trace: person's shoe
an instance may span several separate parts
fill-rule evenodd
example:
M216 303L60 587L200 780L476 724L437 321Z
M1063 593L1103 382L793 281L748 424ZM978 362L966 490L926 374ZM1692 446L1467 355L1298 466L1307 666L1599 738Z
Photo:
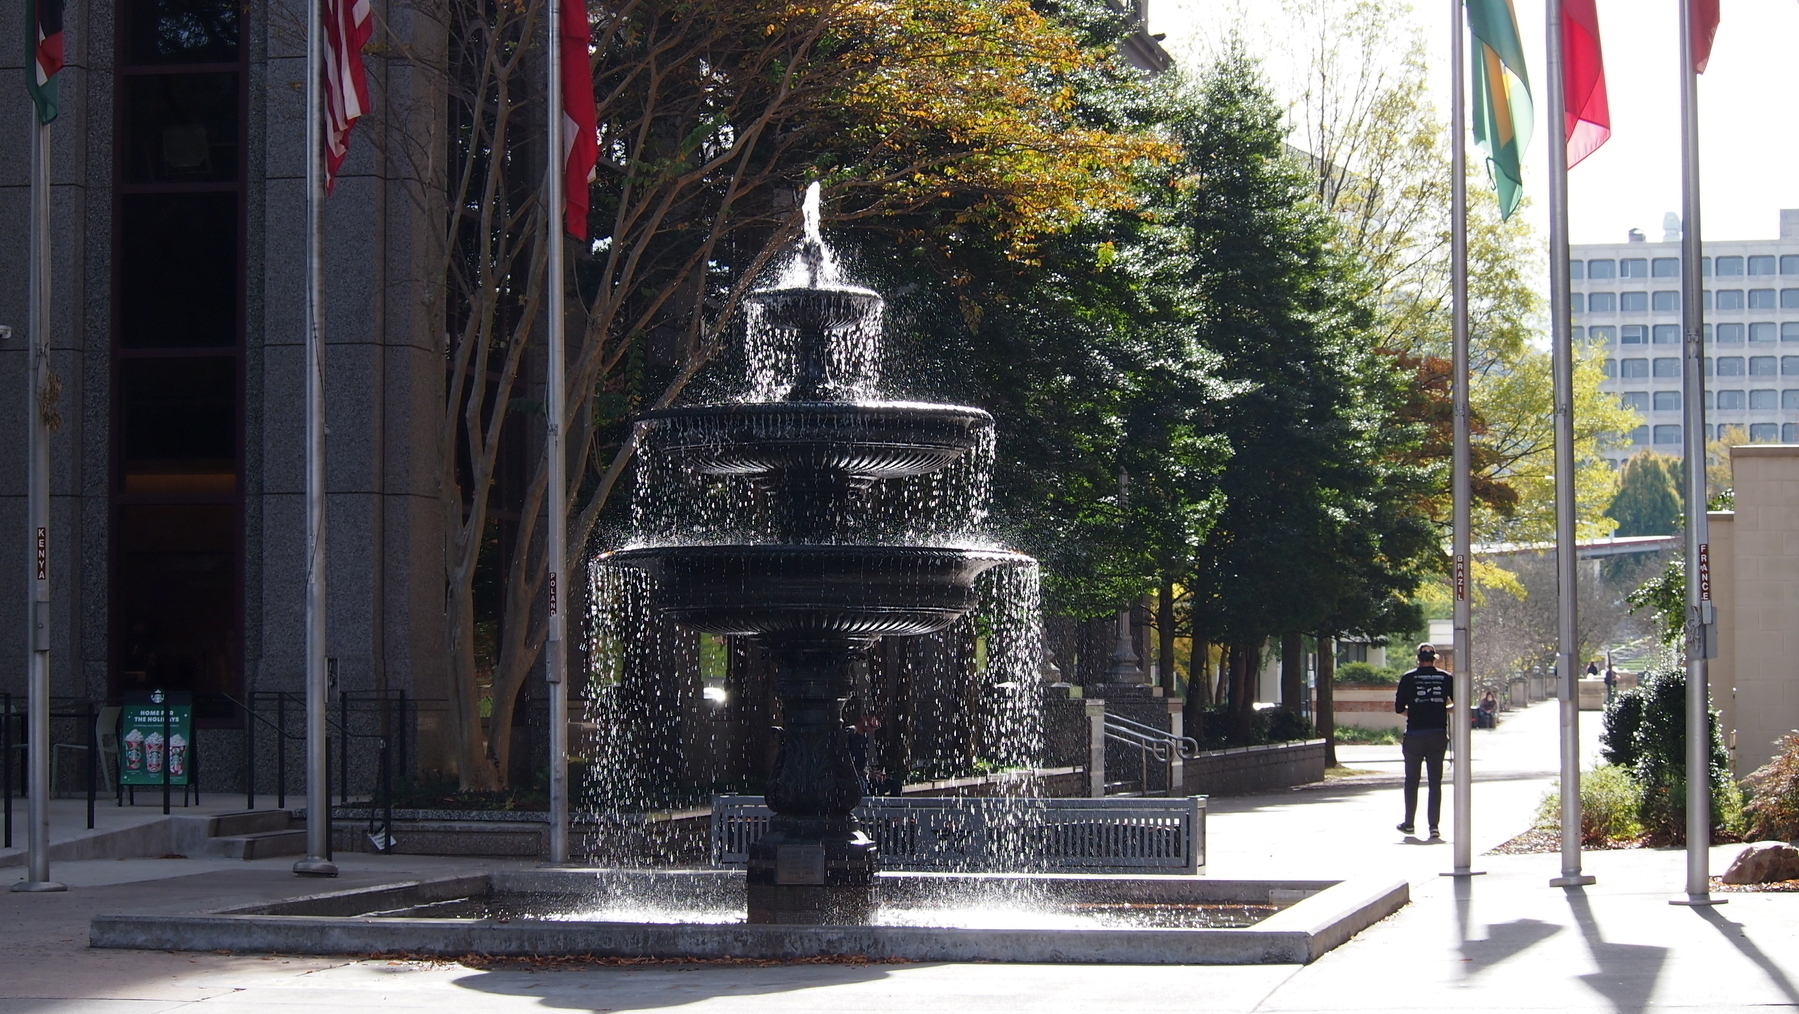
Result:
M1397 830L1408 835L1414 834L1415 830L1415 825L1408 822L1403 822L1397 825Z
M1442 836L1437 828L1433 827L1428 830L1428 840L1435 841L1441 840Z

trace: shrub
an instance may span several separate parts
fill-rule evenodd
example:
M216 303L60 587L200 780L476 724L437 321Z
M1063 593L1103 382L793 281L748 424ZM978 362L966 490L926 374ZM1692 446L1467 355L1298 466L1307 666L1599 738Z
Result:
M1685 842L1686 800L1686 702L1687 684L1685 668L1670 667L1648 671L1636 690L1624 694L1640 696L1640 713L1629 738L1629 767L1642 794L1639 816L1646 833L1656 840L1677 844ZM1720 732L1717 711L1709 711L1712 826L1716 837L1730 837L1741 808L1741 795L1727 771L1727 756ZM1615 731L1610 726L1611 713L1608 709L1608 737L1614 734L1622 743L1622 733L1630 720L1629 706L1618 708L1619 726Z
M1772 759L1747 777L1744 782L1752 795L1744 806L1745 837L1754 840L1799 840L1799 730L1785 734L1778 742L1778 750Z
M1333 683L1340 685L1396 685L1399 681L1399 675L1396 670L1386 667L1377 667L1365 662L1351 662L1338 667L1334 673Z
M1403 732L1398 728L1371 729L1353 725L1337 725L1334 730L1335 742L1340 745L1381 745L1398 743Z
M1628 770L1635 768L1638 758L1636 735L1642 724L1645 697L1639 687L1616 693L1606 708L1603 716L1602 757L1607 764Z
M1630 772L1625 768L1607 764L1583 775L1580 782L1581 818L1581 838L1583 846L1602 847L1634 840L1642 835L1643 829L1638 817L1642 794ZM1539 805L1534 826L1543 829L1560 831L1560 791L1551 790Z

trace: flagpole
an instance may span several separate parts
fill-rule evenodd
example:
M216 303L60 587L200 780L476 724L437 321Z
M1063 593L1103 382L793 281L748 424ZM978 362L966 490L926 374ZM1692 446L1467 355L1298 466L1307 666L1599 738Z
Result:
M1548 90L1558 114L1549 146L1549 227L1555 470L1556 566L1558 597L1558 699L1560 726L1561 875L1549 881L1552 887L1577 887L1595 883L1595 877L1582 874L1579 734L1577 597L1578 583L1573 434L1573 349L1571 333L1567 177L1566 105L1562 0L1546 2Z
M545 180L548 307L546 369L547 540L548 628L545 645L545 673L549 694L549 739L550 863L561 864L569 862L569 801L567 780L568 708L566 617L562 606L565 587L567 526L565 420L565 323L563 187L566 168L563 145L559 0L550 0L547 36L547 151Z
M306 756L307 788L306 857L293 864L294 873L305 876L333 877L339 872L330 858L330 819L327 726L329 695L326 652L326 566L324 500L324 401L323 384L321 214L322 210L322 134L324 127L322 95L322 14L320 0L308 0L305 132L306 290L304 324L306 399L305 525L307 545L305 615Z
M1710 593L1703 365L1704 350L1701 210L1699 175L1697 74L1693 41L1692 0L1680 0L1682 202L1683 458L1686 485L1685 508L1687 715L1687 870L1685 894L1670 903L1699 906L1725 903L1725 899L1709 896L1710 803L1708 658L1715 656L1715 615Z
M1453 775L1453 876L1473 876L1471 829L1471 728L1464 716L1472 695L1469 580L1471 549L1471 464L1469 382L1470 376L1467 272L1466 99L1464 0L1452 0L1451 184L1452 332L1452 404L1453 426L1452 482L1453 630L1453 702L1449 722L1454 754Z
M30 190L29 342L26 375L28 386L28 535L33 545L27 557L30 574L28 725L29 747L29 834L28 879L14 884L11 890L30 892L66 891L66 885L50 880L50 689L49 685L50 615L48 538L49 534L49 435L44 402L50 379L48 320L50 303L49 160L48 128L34 104L32 115Z

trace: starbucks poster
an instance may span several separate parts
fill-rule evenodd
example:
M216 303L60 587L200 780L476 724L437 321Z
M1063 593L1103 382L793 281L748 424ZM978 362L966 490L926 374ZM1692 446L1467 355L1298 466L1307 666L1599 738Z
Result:
M159 691L130 695L122 704L119 746L120 785L152 786L166 784L181 786L188 784L191 769L192 719L191 694Z

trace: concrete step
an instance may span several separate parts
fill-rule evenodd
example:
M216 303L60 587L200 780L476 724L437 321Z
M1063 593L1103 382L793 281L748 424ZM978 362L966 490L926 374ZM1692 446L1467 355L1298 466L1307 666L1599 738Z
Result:
M293 824L290 812L282 809L260 809L223 813L211 816L207 829L208 837L232 837L287 830Z
M303 827L241 836L244 845L243 858L247 860L276 856L303 855L306 851L306 831Z

